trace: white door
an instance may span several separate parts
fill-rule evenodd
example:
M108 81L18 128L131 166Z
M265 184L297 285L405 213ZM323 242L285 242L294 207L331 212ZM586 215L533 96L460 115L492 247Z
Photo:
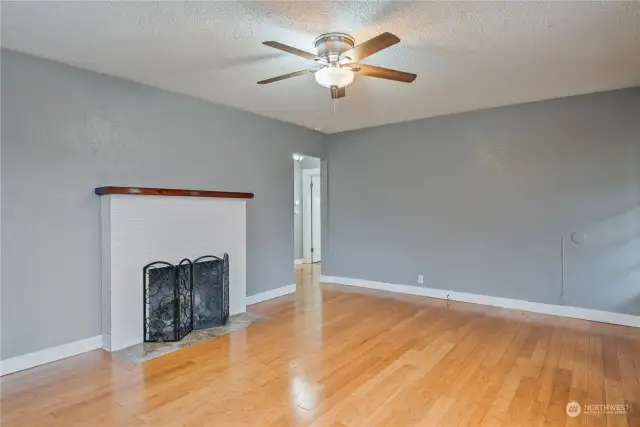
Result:
M303 254L305 263L321 262L321 188L320 169L306 169L302 171L303 175L303 216L302 220L303 232Z
M312 262L321 262L321 192L320 175L312 175L311 178L311 234L311 244Z

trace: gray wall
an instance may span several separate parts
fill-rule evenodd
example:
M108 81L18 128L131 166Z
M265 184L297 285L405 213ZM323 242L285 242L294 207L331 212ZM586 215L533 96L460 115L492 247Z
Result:
M99 198L93 194L94 187L104 185L123 185L231 190L254 192L257 197L248 203L247 222L248 295L293 283L293 170L292 153L300 152L320 157L324 155L323 135L302 128L225 107L19 53L2 50L2 256L2 359L100 334L100 309Z
M248 203L248 295L293 283L292 258L299 257L294 250L292 152L324 157L324 139L328 140L328 177L322 186L330 193L323 233L324 274L416 285L416 274L425 274L425 286L640 315L640 88L468 113L327 136L244 112L22 54L2 50L2 292L2 359L100 334L99 198L92 191L98 185L128 185L254 191L256 199ZM565 239L564 293L562 297L561 239ZM586 235L583 245L570 242L573 232L577 240Z
M300 161L294 161L294 200L299 201L299 214L294 217L294 247L295 259L302 259L304 255L303 252L303 233L302 229L303 225L302 204L303 195L302 186L302 170L309 169L320 168L320 158L306 156Z
M332 135L328 146L329 196L329 246L324 253L324 274L417 286L417 274L424 274L426 287L590 308L640 315L640 88L630 89L460 114ZM562 297L562 267L561 242L565 239L564 293ZM586 235L587 241L579 246L570 240L575 231L577 240Z

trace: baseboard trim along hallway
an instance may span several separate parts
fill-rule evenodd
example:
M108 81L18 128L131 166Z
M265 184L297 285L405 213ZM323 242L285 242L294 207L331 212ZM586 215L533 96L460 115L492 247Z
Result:
M533 302L521 300L497 297L430 288L373 281L367 280L323 275L320 282L339 284L399 293L442 299L512 309L544 314L592 321L640 328L640 316L602 311L582 308Z
M102 348L103 341L101 335L88 338L57 346L25 354L0 361L0 377L9 374L56 361L70 357L93 350Z
M252 295L246 298L246 304L247 306L255 304L289 294L296 292L296 285L294 284L289 285L267 291Z

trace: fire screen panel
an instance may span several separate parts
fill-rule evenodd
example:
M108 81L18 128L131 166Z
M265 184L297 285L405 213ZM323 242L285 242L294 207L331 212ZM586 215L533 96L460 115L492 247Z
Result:
M227 253L222 259L211 255L200 257L193 262L185 258L177 266L161 261L151 263L143 268L143 280L144 342L178 341L195 329L203 329L226 324L229 316L229 261Z

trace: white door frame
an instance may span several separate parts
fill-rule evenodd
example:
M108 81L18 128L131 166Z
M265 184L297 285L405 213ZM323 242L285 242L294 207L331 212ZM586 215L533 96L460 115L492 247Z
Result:
M315 168L311 169L302 169L302 201L303 207L302 211L303 215L302 217L303 241L303 256L305 264L313 262L311 254L311 237L312 233L310 220L311 216L311 197L310 184L312 175L320 177L320 168ZM321 224L321 218L317 218L318 224Z

